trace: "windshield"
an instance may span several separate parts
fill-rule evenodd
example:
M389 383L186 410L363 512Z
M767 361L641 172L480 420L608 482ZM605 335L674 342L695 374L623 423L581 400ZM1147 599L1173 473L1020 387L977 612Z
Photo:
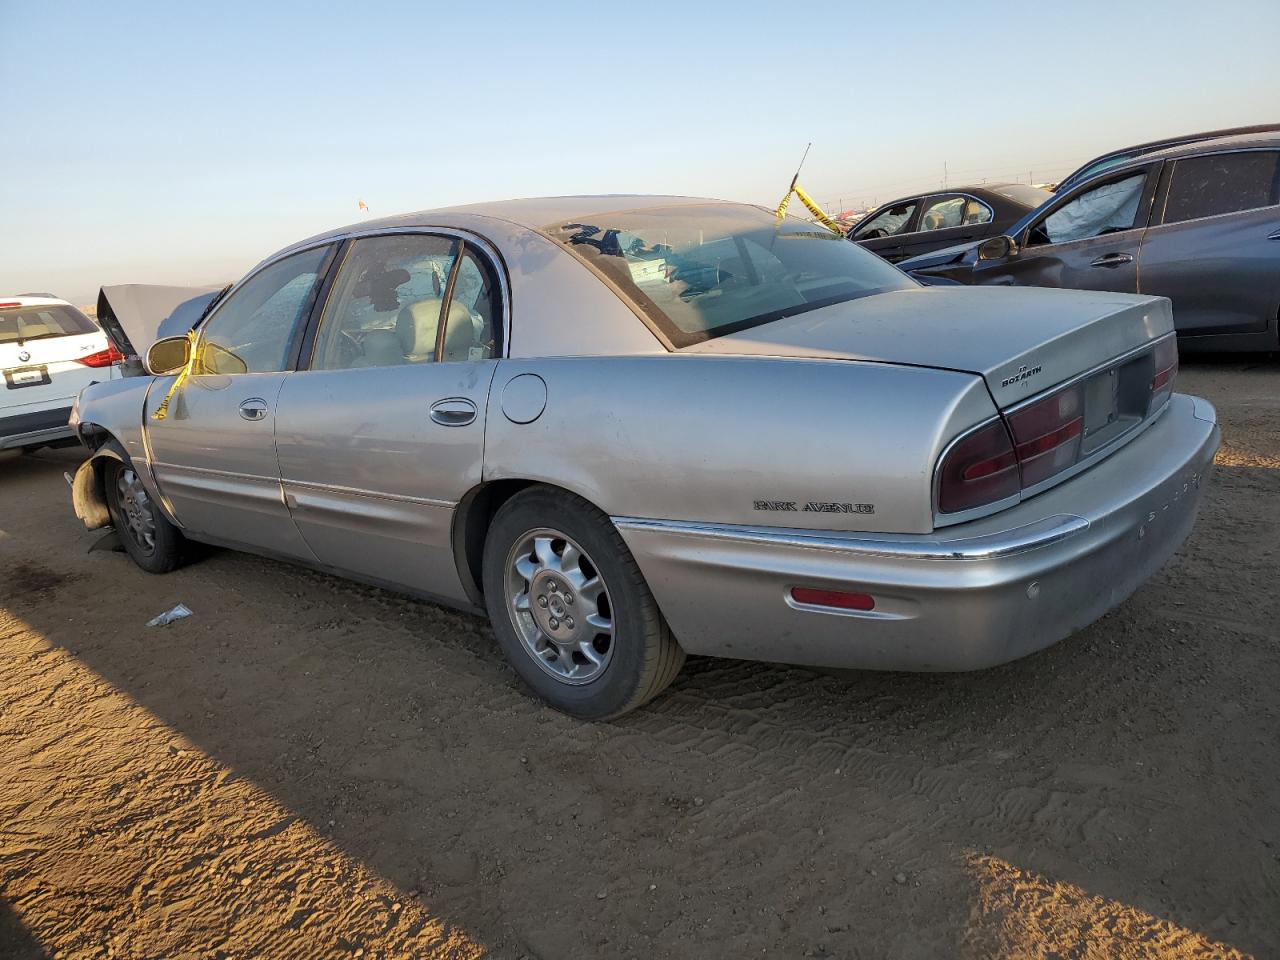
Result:
M90 320L73 307L63 304L47 304L26 306L16 308L0 307L0 343L21 342L38 339L94 333L96 329Z
M915 283L882 259L843 238L792 217L779 221L771 211L736 204L699 204L592 215L589 222L555 223L543 231L603 276L638 307L677 349L817 308L882 292L913 287Z

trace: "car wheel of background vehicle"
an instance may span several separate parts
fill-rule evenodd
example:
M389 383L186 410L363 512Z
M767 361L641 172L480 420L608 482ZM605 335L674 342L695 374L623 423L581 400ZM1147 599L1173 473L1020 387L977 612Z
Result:
M131 464L110 460L104 468L107 504L115 527L126 550L137 565L149 573L166 573L180 565L183 559L186 542L180 531L167 520L150 497Z
M483 559L484 592L491 623L507 658L523 680L553 707L583 719L610 719L641 706L668 686L682 667L686 655L673 638L634 559L610 519L585 500L563 491L535 486L516 495L499 509L489 529Z

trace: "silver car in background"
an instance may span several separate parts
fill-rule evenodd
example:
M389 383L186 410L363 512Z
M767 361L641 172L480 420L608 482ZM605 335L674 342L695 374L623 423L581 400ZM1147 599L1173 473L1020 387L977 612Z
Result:
M487 614L517 674L552 705L581 718L614 717L651 699L673 680L687 653L838 667L956 672L995 665L1046 647L1114 608L1167 560L1189 533L1220 436L1210 404L1173 392L1178 359L1167 299L1051 290L923 287L871 253L809 224L748 205L670 197L603 196L524 200L439 210L360 224L301 242L272 256L212 304L191 335L142 345L151 375L95 385L82 393L74 420L92 455L74 480L75 510L90 528L115 524L135 562L153 573L175 568L189 539L270 555Z

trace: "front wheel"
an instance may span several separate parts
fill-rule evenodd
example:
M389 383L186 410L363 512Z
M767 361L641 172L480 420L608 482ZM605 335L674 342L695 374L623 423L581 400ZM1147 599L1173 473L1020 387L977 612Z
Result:
M683 663L685 654L673 638L633 557L608 517L580 497L545 487L533 487L516 495L500 508L489 529L483 560L484 591L490 619L503 651L520 677L544 699L561 711L585 719L610 719L636 708L659 694L674 679Z
M145 571L156 574L170 572L182 563L187 542L181 532L166 518L152 499L131 464L108 460L104 468L105 493L110 514L126 550L135 563Z

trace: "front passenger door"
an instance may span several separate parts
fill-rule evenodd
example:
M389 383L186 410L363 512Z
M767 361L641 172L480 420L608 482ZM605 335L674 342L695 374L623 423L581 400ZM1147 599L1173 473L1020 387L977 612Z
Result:
M1054 204L1017 238L1021 248L1015 256L996 261L977 261L974 270L974 282L984 284L1009 284L1137 293L1137 262L1150 210L1158 166L1126 171L1100 184L1094 183L1077 190Z
M238 285L201 326L191 373L173 393L163 420L153 416L173 387L175 377L155 379L145 405L144 423L158 487L180 525L200 538L293 558L313 559L284 504L274 444L276 400L294 357L301 329L313 306L317 288L332 254L332 246L321 246L276 260Z

